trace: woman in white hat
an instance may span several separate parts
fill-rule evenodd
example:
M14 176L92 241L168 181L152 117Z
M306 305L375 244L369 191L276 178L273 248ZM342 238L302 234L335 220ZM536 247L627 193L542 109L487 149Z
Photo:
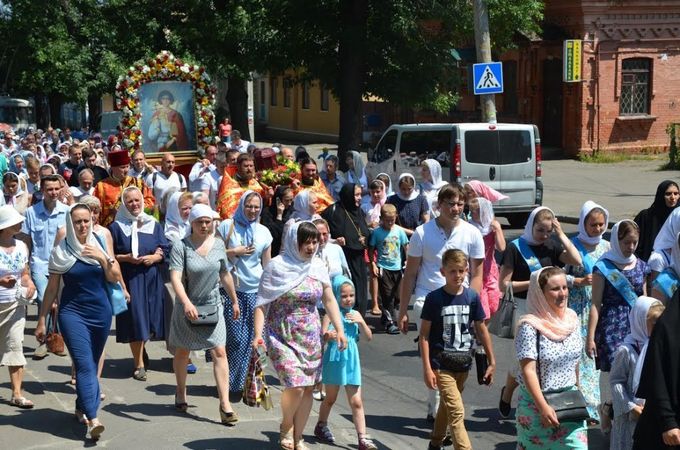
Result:
M17 407L27 409L33 408L33 402L25 398L22 393L22 384L24 369L26 362L23 352L23 339L25 323L26 307L18 303L17 288L24 287L24 297L30 298L34 296L35 287L30 277L30 272L28 266L28 248L22 241L15 239L15 235L20 232L22 223L24 219L11 205L0 206L0 365L7 366L9 370L12 392L10 404Z

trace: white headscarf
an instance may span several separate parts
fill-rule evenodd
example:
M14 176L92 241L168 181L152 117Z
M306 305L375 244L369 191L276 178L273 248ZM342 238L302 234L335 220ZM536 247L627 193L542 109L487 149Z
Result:
M309 197L311 190L304 190L300 192L295 196L293 204L293 212L290 218L292 219L306 221L312 220L314 214L309 212L310 206L309 207L310 202Z
M257 296L256 306L267 305L301 284L308 276L321 282L326 286L330 286L330 281L326 265L316 256L310 259L305 259L300 255L297 236L300 224L309 222L290 222L283 239L283 252L272 259L265 268L261 278Z
M389 174L383 172L378 174L375 178L377 179L378 177L382 175L386 177L387 177L389 183L386 187L385 192L386 196L389 196L394 194L393 186L392 184L392 180Z
M654 243L653 249L656 251L666 250L672 248L677 235L680 231L680 208L675 208L667 218L656 237Z
M602 237L606 231L609 217L609 213L604 207L588 199L583 205L580 212L578 227L578 239L582 242L588 245L597 245L601 241ZM592 237L588 235L585 222L587 217L594 208L602 209L604 211L605 227L600 235Z
M494 219L494 213L492 203L488 200L482 197L478 197L477 199L479 206L479 223L473 220L471 222L474 226L478 228L483 236L488 235L491 231L491 225Z
M620 248L618 233L618 229L623 222L630 222L635 224L632 220L626 219L616 223L613 227L610 236L610 249L601 256L600 259L607 259L615 263L628 265L638 260L634 253L627 257L624 256Z
M207 205L200 203L192 206L188 220L191 223L200 218L205 217L215 219L216 215L215 211Z
M85 244L88 244L94 246L98 246L97 240L93 233L93 226L91 221L86 240L82 245L77 238L74 227L71 215L72 211L76 208L85 208L90 212L90 208L81 203L76 203L70 207L66 217L65 227L66 229L66 237L52 250L49 261L48 268L50 273L62 274L67 272L75 263L77 259L87 264L94 265L99 264L95 259L83 256L82 251Z
M347 175L351 177L351 182L356 184L360 184L360 180L365 177L364 169L365 167L363 161L359 152L351 150L349 153L352 157L354 165L353 169L348 171Z
M396 193L399 198L405 201L410 201L416 199L420 195L417 189L415 189L416 182L415 178L412 174L408 173L403 173L398 177L397 188ZM411 178L413 182L414 189L408 198L403 197L401 193L400 187L401 181L405 178Z
M119 226L125 236L131 236L131 249L133 257L138 257L138 252L139 244L138 233L152 234L156 222L154 218L143 211L143 195L140 189L135 186L129 186L121 192L121 203L115 217L115 221ZM125 194L132 190L136 190L142 199L142 209L138 215L134 216L127 208L124 201Z
M538 245L539 243L533 237L533 228L536 216L540 211L545 210L549 211L554 215L553 211L549 207L541 206L534 209L531 213L525 225L524 231L522 236L528 244L533 245Z
M422 162L428 167L432 180L431 182L426 180L421 183L422 188L425 193L439 189L448 183L442 180L442 170L441 166L439 162L433 159L427 159Z
M680 245L677 240L680 239L680 233L678 233L671 249L671 253L670 264L676 274L680 276Z
M190 224L188 220L186 221L182 220L179 208L179 200L183 193L179 191L172 194L169 198L166 213L164 229L166 236L177 233L180 239L186 236L190 230Z
M660 300L645 296L639 296L629 313L630 333L624 339L624 343L639 348L639 353L633 377L633 392L636 392L638 387L646 353L648 347L649 339L647 324L647 317L650 307L657 303L661 304Z

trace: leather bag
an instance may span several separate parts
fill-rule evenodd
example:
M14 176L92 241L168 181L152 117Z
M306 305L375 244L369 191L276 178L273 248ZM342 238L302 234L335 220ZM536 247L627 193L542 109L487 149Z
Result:
M489 332L501 338L514 338L514 332L513 325L517 307L512 288L512 283L509 283L501 302L499 308L491 318L488 327Z

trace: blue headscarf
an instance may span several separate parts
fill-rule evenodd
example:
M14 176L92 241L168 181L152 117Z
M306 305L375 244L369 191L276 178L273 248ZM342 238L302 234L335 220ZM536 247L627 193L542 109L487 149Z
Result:
M332 287L333 293L338 304L340 310L344 319L345 314L349 312L353 308L346 308L342 306L341 301L341 290L343 285L347 284L351 285L354 290L355 288L354 283L347 277L343 275L338 275L333 278L332 283Z
M248 190L242 195L238 205L238 207L234 214L233 219L236 223L244 227L245 231L245 245L252 245L254 240L254 226L258 223L263 204L261 196L256 191ZM245 213L245 204L251 194L254 194L260 200L260 209L254 220L249 221Z

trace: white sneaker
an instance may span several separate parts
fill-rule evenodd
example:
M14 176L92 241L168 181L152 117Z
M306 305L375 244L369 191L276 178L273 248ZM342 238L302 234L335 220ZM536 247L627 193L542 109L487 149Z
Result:
M39 359L45 358L48 354L48 352L47 347L45 343L42 343L35 349L34 354L34 358Z

